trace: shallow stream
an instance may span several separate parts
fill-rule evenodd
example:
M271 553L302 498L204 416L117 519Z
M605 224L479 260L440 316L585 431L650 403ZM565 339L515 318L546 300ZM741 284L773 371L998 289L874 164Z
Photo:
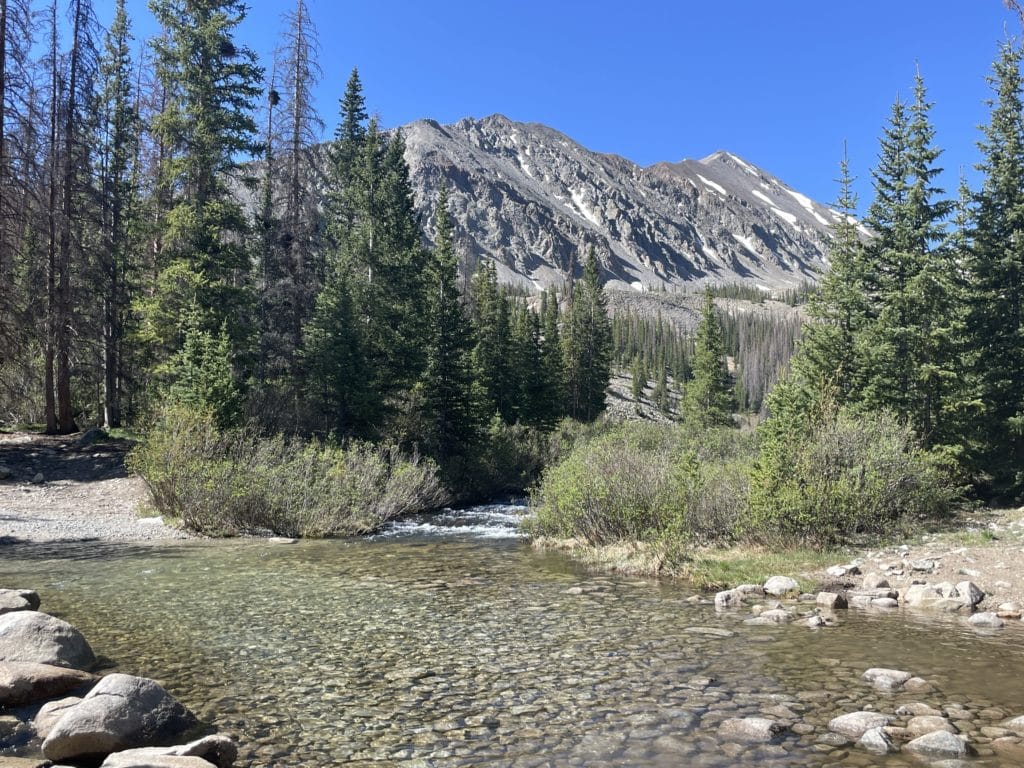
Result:
M684 585L588 574L560 555L538 553L517 536L515 507L487 507L437 518L408 521L375 538L345 541L305 541L289 545L249 540L124 545L96 543L11 546L0 549L0 586L38 588L45 608L78 626L116 670L157 678L200 716L241 741L243 766L428 765L730 766L735 765L923 765L908 755L876 756L854 747L821 743L831 717L867 707L892 713L901 704L919 700L941 709L960 703L973 717L960 723L983 753L970 764L984 766L1020 764L992 754L980 729L1024 712L1024 629L1016 627L981 635L960 618L847 611L835 627L813 630L799 623L778 627L744 625L750 614L716 614L713 607L686 601L696 593ZM715 728L727 717L765 714L801 725L775 745L743 747L718 743ZM906 669L930 681L937 690L928 694L880 694L859 680L864 669L878 666Z

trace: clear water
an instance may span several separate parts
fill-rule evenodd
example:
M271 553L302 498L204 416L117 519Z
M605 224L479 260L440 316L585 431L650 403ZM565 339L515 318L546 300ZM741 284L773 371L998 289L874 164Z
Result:
M980 635L959 618L848 612L836 627L815 631L799 624L777 627L745 626L743 614L717 615L711 607L686 601L695 593L684 585L587 574L559 555L536 553L509 527L517 510L506 506L408 522L372 539L275 544L254 540L128 545L91 543L0 548L0 585L37 588L47 609L78 626L113 669L157 678L198 715L242 742L241 766L420 765L922 765L910 756L874 756L853 747L832 748L818 743L833 716L870 706L887 712L915 699L939 708L957 702L974 712L968 733L983 753L972 765L1017 765L992 753L979 729L1024 712L1024 632L1020 626ZM782 704L792 711L805 734L791 733L774 745L742 747L718 743L716 727L725 717L758 715ZM859 681L860 673L873 665L906 669L928 679L937 689L928 695L880 694Z

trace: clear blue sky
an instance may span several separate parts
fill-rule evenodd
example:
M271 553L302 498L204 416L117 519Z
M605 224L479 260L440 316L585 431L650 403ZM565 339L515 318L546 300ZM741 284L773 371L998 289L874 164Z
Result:
M500 112L515 120L542 122L563 132L590 149L622 155L640 164L701 157L722 148L740 155L823 203L835 199L837 166L845 139L863 208L871 201L870 170L875 161L878 136L898 93L909 97L917 63L928 84L948 188L955 193L959 168L977 162L977 125L986 121L989 90L985 81L1000 40L1020 33L1020 21L996 0L797 0L709 2L544 0L375 3L307 0L321 40L324 77L316 93L329 133L336 122L338 100L352 66L359 66L368 106L388 128L427 116L443 123ZM273 50L289 0L254 0L239 37L266 59ZM142 0L127 0L139 38L152 34L155 26ZM97 0L97 13L105 24L112 15L113 0Z

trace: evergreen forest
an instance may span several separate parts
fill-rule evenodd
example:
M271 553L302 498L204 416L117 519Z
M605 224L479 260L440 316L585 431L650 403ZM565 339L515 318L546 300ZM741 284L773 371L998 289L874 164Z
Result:
M1020 47L1005 42L993 67L991 112L980 139L982 183L951 194L939 186L941 158L924 79L917 75L910 100L897 99L882 131L871 200L861 221L847 161L840 163L838 210L844 214L832 232L829 271L819 283L774 298L800 309L783 315L731 311L736 302L764 303L762 290L719 285L703 294L695 333L683 331L664 318L609 312L598 252L583 250L564 285L527 296L503 287L489 261L463 276L445 188L438 189L429 243L415 205L403 137L373 118L356 69L340 92L331 141L311 96L320 79L317 34L304 0L285 16L276 59L265 69L235 33L246 12L240 0L149 0L162 32L150 41L136 41L124 0L105 29L89 0L0 0L0 424L37 424L49 434L128 427L149 435L133 460L161 506L202 531L257 529L326 535L371 529L389 516L451 501L526 489L552 467L537 490L542 532L578 533L564 515L593 524L593 511L572 506L554 471L596 473L576 452L616 445L610 455L655 451L674 456L667 506L626 532L640 539L687 518L687 530L728 537L769 528L790 539L832 539L941 509L960 496L1017 501L1024 491L1024 92ZM672 422L672 438L639 438L634 427L601 426L613 369L627 374L633 400L647 399ZM322 498L349 498L351 525L325 522L326 507L296 522L282 467L309 487L332 477ZM737 412L766 417L756 432L737 429ZM209 498L211 477L223 486L225 498Z

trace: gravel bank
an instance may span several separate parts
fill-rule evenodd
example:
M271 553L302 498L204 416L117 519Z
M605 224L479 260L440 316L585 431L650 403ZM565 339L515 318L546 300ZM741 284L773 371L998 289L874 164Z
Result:
M77 435L56 437L15 433L0 435L0 545L34 542L97 540L122 542L188 538L186 533L166 525L157 517L140 517L138 511L147 501L148 491L141 479L127 475L124 458L131 445L126 441L101 438L94 442Z

